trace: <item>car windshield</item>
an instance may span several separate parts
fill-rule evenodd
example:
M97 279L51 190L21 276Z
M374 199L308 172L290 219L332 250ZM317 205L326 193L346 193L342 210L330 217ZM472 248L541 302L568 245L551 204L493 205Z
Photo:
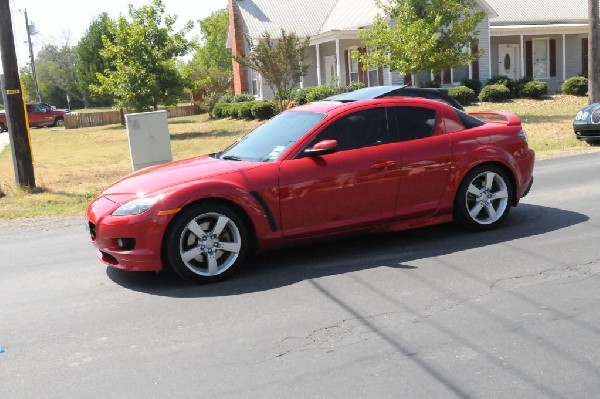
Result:
M320 113L295 111L289 111L280 114L257 128L239 140L219 155L219 159L269 162L278 159L281 154L326 116Z

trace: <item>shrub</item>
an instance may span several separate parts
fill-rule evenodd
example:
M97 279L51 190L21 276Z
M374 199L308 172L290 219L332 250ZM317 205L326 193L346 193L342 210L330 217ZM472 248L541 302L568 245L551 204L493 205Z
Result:
M307 88L303 88L301 89L295 90L293 94L292 95L292 99L296 105L301 105L307 103L306 97L309 89Z
M225 108L228 107L229 103L221 102L220 102L215 105L210 113L211 117L217 119L219 119L225 117Z
M253 101L251 111L254 119L262 120L272 118L277 112L277 106L273 102L267 101Z
M351 83L347 86L346 87L346 92L351 92L366 87L366 85L364 83L360 82L349 82Z
M224 116L236 119L240 119L239 112L239 108L242 103L229 103L227 107L225 109Z
M510 91L505 85L501 84L491 84L491 85L484 86L479 95L479 100L485 102L501 102L506 100L510 98Z
M252 108L253 110L254 101L248 101L246 102L240 102L238 106L238 118L240 119L244 119L249 120L253 119Z
M232 103L233 101L233 95L229 94L225 94L219 98L218 103Z
M538 99L545 97L548 93L548 84L545 82L531 81L524 84L522 90L522 96L527 98Z
M506 86L509 90L509 98L517 97L517 82L506 76L498 75L499 76L494 76L488 80L487 85L495 85L500 84Z
M477 96L474 90L466 86L455 86L457 87L452 87L448 89L448 95L454 98L462 105L467 105L477 100Z
M248 94L238 94L233 96L232 101L234 103L240 103L245 102L254 101L255 99L254 95Z
M309 88L306 94L306 102L318 101L328 97L334 95L335 93L332 87L328 85L323 85Z
M581 76L578 76L567 79L562 85L561 88L564 93L572 95L583 96L587 94L588 88L588 78Z
M482 83L480 80L476 79L466 79L461 82L461 85L465 86L469 88L474 91L475 95L479 94L482 88Z
M524 88L526 84L533 81L533 77L524 77L515 82L515 86L514 90L513 97L526 97L528 96L524 94Z

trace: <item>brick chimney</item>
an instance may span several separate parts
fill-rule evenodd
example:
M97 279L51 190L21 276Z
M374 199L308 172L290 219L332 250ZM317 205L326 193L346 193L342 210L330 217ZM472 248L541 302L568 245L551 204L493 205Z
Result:
M228 0L229 4L229 32L231 43L232 55L236 55L241 56L245 55L245 47L244 28L240 10L236 0ZM247 93L249 92L248 69L238 63L234 60L232 60L233 68L234 90L235 94Z

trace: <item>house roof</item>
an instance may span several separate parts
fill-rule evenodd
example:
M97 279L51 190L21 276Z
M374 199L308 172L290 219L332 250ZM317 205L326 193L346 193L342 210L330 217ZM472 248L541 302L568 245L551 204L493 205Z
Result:
M557 23L587 23L588 15L588 0L571 0L567 1L563 0L487 0L491 7L497 12L498 16L490 19L491 26L500 25L531 25Z
M289 0L285 1L277 0L236 0L237 4L247 28L249 36L253 38L257 38L267 32L273 37L280 37L282 28L289 32L294 32L300 37L312 36L318 33L338 1L339 0Z
M380 11L373 0L235 0L245 22L250 37L257 38L267 31L272 37L280 37L282 27L288 32L294 32L300 37L315 36L329 32L338 31L353 31L363 27L372 25L374 18ZM496 15L493 8L489 4L489 0L476 0L487 13L491 17Z

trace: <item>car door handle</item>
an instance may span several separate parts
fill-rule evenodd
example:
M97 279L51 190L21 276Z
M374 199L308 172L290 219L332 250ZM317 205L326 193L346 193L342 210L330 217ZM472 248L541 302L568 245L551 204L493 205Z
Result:
M386 161L382 162L379 162L371 166L371 169L382 170L388 168L394 167L396 164L396 162L394 161Z

